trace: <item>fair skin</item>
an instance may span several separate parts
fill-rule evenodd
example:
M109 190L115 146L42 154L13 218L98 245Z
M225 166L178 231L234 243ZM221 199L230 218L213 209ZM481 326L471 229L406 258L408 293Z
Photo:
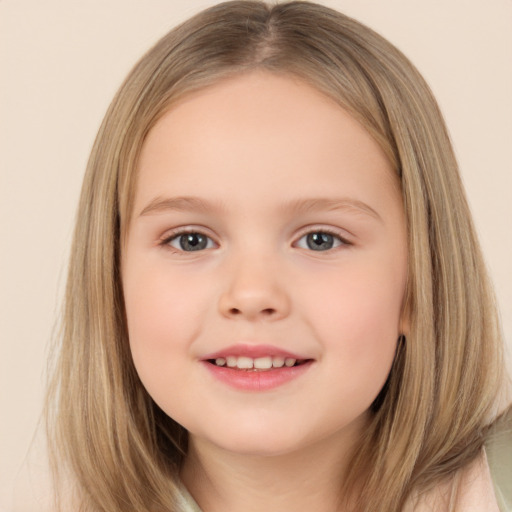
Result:
M257 71L219 82L176 103L154 126L143 145L133 213L122 255L122 275L131 351L140 379L157 404L190 432L189 454L182 470L182 479L205 512L273 510L341 511L339 482L343 480L350 455L368 421L369 408L385 382L394 357L397 339L405 330L402 307L407 271L406 226L399 187L394 172L379 146L355 120L331 100L309 86L294 79ZM227 358L248 355L264 364L269 360L276 366L270 369L227 368ZM282 352L297 358L299 366L287 369L279 360Z

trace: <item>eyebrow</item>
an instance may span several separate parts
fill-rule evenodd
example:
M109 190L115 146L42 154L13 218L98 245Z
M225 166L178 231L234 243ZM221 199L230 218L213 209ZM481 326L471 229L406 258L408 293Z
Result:
M366 203L362 201L352 198L308 198L306 199L299 199L283 205L283 209L291 211L296 214L301 214L322 211L343 211L366 214L378 220L382 221L381 217L377 211Z
M139 216L161 213L168 211L191 211L205 213L209 213L218 210L224 210L224 207L220 204L209 202L197 197L190 197L163 198L159 197L154 198L141 212Z
M282 204L280 210L284 212L290 212L295 215L303 214L321 211L343 211L366 214L378 220L382 221L381 217L376 210L363 201L351 198L306 198L304 199L298 199ZM165 198L157 197L152 200L141 212L138 216L143 216L171 211L184 211L206 213L212 213L218 211L227 211L222 203L216 202L209 202L197 197L184 196L184 197Z

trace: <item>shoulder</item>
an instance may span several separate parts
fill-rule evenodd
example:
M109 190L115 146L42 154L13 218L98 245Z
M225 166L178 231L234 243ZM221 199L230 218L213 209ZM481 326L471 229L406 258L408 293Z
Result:
M463 512L512 512L512 406L510 406L492 426L489 430L486 439L485 446L478 457L466 466L462 468L447 482L441 483L429 491L419 494L413 494L404 508L404 512L446 512L450 511Z
M482 450L479 456L465 467L461 469L447 481L441 482L435 487L420 494L413 494L404 508L404 512L501 512L496 497L485 451Z
M458 492L458 497L456 510L463 512L500 512L500 510L494 488L486 453L483 449L481 455L463 471L463 474Z

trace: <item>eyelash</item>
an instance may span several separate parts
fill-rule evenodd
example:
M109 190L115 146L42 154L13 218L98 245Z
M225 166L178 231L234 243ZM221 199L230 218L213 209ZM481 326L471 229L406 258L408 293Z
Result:
M195 252L195 251L187 251L173 247L169 244L174 240L184 235L191 234L195 234L203 236L212 241L214 240L199 229L192 229L188 228L186 229L178 229L167 235L159 242L159 246L168 249L177 254L184 255ZM325 234L331 236L339 241L339 245L330 249L323 251L316 251L312 249L307 249L312 252L330 252L341 247L346 247L354 245L335 230L327 228L309 228L302 232L295 243L295 244L303 238L311 234ZM206 250L206 248L196 251L199 252Z
M179 228L165 236L158 244L164 248L170 250L173 252L180 254L186 254L195 251L186 251L174 248L169 244L174 240L184 235L191 234L195 234L203 236L210 240L213 240L211 236L209 236L199 229L190 228L186 228L180 229Z
M333 229L327 228L309 228L303 231L298 238L296 243L301 240L305 237L311 234L326 234L331 236L339 241L339 245L327 250L323 251L315 251L312 249L307 249L313 252L331 252L342 247L347 247L353 245L351 242L344 237L337 231Z

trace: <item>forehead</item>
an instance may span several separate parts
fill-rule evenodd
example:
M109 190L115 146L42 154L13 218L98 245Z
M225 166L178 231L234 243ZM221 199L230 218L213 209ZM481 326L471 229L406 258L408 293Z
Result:
M281 196L291 193L306 194L315 189L315 193L322 195L330 194L334 185L339 185L351 192L355 180L362 186L379 185L386 193L397 187L396 177L382 150L363 127L333 100L309 85L291 76L256 71L221 81L204 89L190 94L171 107L153 127L144 143L139 161L135 211L161 192L183 195L200 192L248 205L259 194L267 197L278 190Z

